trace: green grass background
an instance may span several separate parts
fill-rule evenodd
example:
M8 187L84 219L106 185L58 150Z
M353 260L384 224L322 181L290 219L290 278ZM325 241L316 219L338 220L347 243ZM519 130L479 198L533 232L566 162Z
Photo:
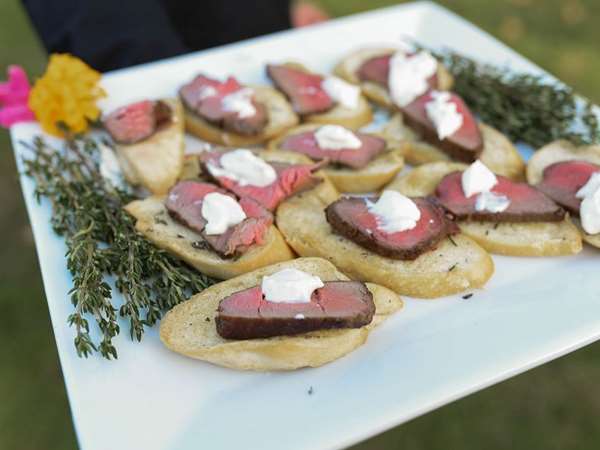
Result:
M440 449L489 450L510 448L531 450L600 449L600 344L595 344L566 357L452 404L356 446L356 450L395 449L411 450ZM32 238L15 173L15 165L6 131L0 131L0 234L2 241L0 254L0 449L22 449L67 450L77 447L42 286ZM441 3L488 31L594 100L600 102L600 25L600 0L446 0ZM0 0L0 80L9 63L21 63L33 76L41 73L45 64L45 56L17 0ZM390 0L324 0L320 3L335 16L398 3Z

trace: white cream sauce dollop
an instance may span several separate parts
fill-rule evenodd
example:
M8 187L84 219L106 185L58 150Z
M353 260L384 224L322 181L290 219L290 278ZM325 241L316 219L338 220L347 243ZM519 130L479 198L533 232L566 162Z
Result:
M478 159L468 168L462 173L461 182L463 192L466 198L478 194L475 207L476 211L488 211L493 213L504 212L510 205L510 199L504 195L495 193L491 191L493 187L497 185L498 181L493 172Z
M408 56L403 52L399 51L392 56L390 60L390 68L388 78L388 84L390 91L390 95L394 103L399 107L403 107L414 101L418 97L424 94L429 89L428 80L436 71L438 62L429 52L422 51L414 55Z
M216 177L222 176L235 181L241 186L251 186L264 187L269 185L276 181L277 177L275 169L266 162L247 149L236 149L222 155L219 162L221 167L208 162L207 167L210 173Z
M320 278L300 270L292 268L285 268L271 275L263 276L261 287L265 300L278 303L310 303L312 294L315 290L324 286L324 284Z
M218 235L224 233L230 226L234 226L242 222L247 217L240 205L234 198L217 192L213 192L208 194L204 197L202 202L201 213L203 217L207 222L204 230L207 235Z
M359 149L362 145L361 140L350 130L338 125L324 125L317 130L314 135L318 145L321 149L331 150L352 149Z
M370 213L376 216L378 229L387 233L395 233L414 229L421 217L421 213L415 202L409 198L396 191L385 190L375 203L368 202L367 207Z

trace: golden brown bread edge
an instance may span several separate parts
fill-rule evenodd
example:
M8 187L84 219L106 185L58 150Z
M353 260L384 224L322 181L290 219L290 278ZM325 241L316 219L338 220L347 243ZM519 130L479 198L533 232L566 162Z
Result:
M215 285L194 296L189 300L173 308L163 319L160 326L160 338L167 348L183 355L233 369L259 371L292 370L304 367L317 367L342 357L365 343L370 331L385 320L388 316L402 308L403 303L399 296L384 287L368 283L367 288L372 292L376 310L372 323L361 328L316 331L293 336L283 336L264 339L239 340L226 340L217 334L215 322L216 312L220 300L231 294L260 284L263 276L272 274L284 268L295 268L318 276L324 281L347 280L348 278L327 261L319 258L300 258L259 269Z

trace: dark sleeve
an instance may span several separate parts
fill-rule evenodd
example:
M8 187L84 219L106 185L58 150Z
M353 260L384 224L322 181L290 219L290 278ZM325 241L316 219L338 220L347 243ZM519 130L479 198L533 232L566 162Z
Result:
M171 23L159 0L23 0L24 5L45 47L48 52L68 52L81 58L94 68L101 71L105 71L173 56L188 51L181 38Z

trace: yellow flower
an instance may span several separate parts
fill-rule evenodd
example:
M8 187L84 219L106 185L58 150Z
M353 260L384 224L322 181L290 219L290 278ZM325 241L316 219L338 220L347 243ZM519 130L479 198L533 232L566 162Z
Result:
M46 71L42 77L36 81L31 91L28 104L45 131L53 135L60 136L64 135L58 124L64 124L71 132L78 133L86 131L90 122L99 119L100 111L96 104L98 100L106 95L104 91L99 85L101 74L91 68L81 60L69 54L52 54Z

